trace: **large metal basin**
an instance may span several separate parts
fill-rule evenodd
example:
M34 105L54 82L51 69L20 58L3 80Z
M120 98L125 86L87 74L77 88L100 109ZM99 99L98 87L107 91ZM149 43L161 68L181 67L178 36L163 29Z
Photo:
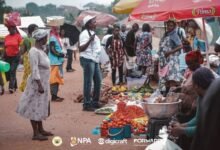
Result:
M142 105L146 114L151 118L169 118L176 114L179 111L180 105L182 101L180 99L178 102L168 103L153 103L143 102Z

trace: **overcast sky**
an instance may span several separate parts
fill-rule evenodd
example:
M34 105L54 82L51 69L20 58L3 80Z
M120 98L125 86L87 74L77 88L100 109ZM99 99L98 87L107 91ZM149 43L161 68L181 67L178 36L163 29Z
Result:
M23 7L27 4L25 3L33 2L37 4L38 5L44 5L50 3L57 5L57 6L62 5L69 5L76 6L80 8L84 7L82 6L90 2L92 2L106 5L110 4L113 0L5 0L6 4L13 7L17 8L18 7Z

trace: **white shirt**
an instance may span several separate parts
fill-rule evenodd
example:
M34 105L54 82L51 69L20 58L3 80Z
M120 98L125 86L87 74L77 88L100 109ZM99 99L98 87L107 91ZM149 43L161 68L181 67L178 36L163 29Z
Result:
M220 37L219 37L216 42L216 44L220 45Z
M91 42L85 51L81 52L80 53L80 57L87 58L85 59L90 59L98 63L99 63L100 59L101 48L101 44L100 40L96 34L94 39L95 40ZM81 32L79 39L79 46L81 46L85 44L89 41L90 37L88 32L87 30L83 30L85 31ZM94 35L95 33L95 32L90 30L91 35Z
M101 43L104 48L104 50L108 39L108 38L112 36L112 34L108 34L104 36Z
M185 30L181 27L177 27L177 34L180 35L185 39L186 39L186 35ZM182 39L181 38L181 40L182 40Z
M70 45L69 38L65 37L67 38L61 38L62 49L64 53L67 53L67 49L70 49ZM65 44L64 43L66 43L66 47Z

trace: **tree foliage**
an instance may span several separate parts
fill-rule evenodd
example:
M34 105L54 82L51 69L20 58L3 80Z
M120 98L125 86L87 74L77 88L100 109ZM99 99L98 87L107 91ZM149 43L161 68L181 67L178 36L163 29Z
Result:
M73 6L63 6L57 7L56 5L52 4L48 4L43 6L39 6L35 3L33 2L29 2L31 3L27 3L25 8L21 8L17 9L21 14L23 16L41 16L44 21L46 17L49 16L55 16L59 15L60 16L64 16L67 21L71 23L75 20L76 17L80 14L80 10ZM109 6L93 3L91 2L83 6L85 10L87 9L101 12L108 13L115 16L120 20L121 20L128 16L127 15L123 15L113 14L112 9L112 7L120 0L114 0ZM0 1L1 3L1 0Z
M13 10L12 7L6 5L5 0L0 0L0 22L2 25L3 21L3 15L4 13L8 13L12 11Z

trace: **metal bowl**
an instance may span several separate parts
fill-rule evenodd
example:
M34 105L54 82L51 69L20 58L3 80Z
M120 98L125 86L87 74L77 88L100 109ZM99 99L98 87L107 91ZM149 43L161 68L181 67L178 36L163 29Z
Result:
M167 103L151 103L143 102L142 105L146 114L151 118L169 118L176 114L179 110L180 106L180 103L183 101L181 100L177 101L179 102Z

